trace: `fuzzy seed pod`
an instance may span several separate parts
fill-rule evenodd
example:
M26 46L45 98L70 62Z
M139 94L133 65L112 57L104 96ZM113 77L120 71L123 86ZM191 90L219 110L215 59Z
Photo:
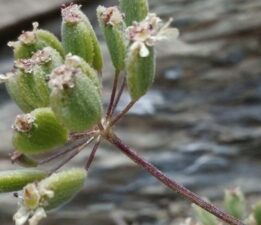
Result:
M126 48L127 42L126 44L125 29L126 27L121 13L117 7L112 7L106 8L102 6L99 6L97 10L97 14L101 29L103 32L110 54L112 61L113 64L116 70L119 71L123 70L125 66Z
M82 12L79 5L72 4L62 10L63 21L62 26L62 40L65 51L74 55L77 55L81 57L92 66L97 70L100 71L102 67L102 57L101 52L98 41L95 34L93 29L88 19Z
M129 52L126 63L127 73L127 84L129 92L131 96L132 100L136 101L137 100L141 97L146 94L146 93L153 83L155 75L155 58L154 51L153 47L149 47L149 55L145 57L141 57L138 49Z
M21 190L24 186L31 182L38 181L46 177L47 173L46 172L34 169L21 169L19 170L5 171L1 171L0 174L0 193L7 192L12 192Z
M52 71L54 69L59 66L63 64L63 59L60 55L55 49L48 47L44 48L44 49L39 51L34 54L32 59L35 61L35 66L34 66L32 74L35 85L36 91L37 89L37 94L42 101L43 102L42 107L47 106L49 106L49 101L50 91L47 80L48 80L48 76Z
M131 26L134 21L139 22L146 18L147 14L148 16L149 9L148 0L119 0L120 4L121 11L124 13L125 17L125 22L127 26Z
M233 190L226 190L225 193L224 204L226 209L230 214L239 219L242 219L244 216L246 207L245 203L245 199L243 194L241 190L238 188L237 188Z
M30 155L34 155L44 153L51 151L55 148L63 145L67 142L68 138L68 133L66 129L58 122L54 114L50 108L40 108L35 110L29 114L18 115L15 122L14 127L13 144L17 151L26 154Z
M51 106L58 119L62 122L62 124L66 127L71 131L82 131L86 130L94 125L100 121L102 112L101 96L93 82L80 68L76 68L72 66L66 65L62 65L54 70L50 76L49 86L52 90L50 101Z
M254 216L256 223L256 225L261 225L261 201L257 203L254 208Z
M54 197L49 200L48 204L45 208L49 210L59 207L67 202L83 187L87 174L85 170L80 168L74 168L67 171L61 172L60 172L49 177L42 181L40 185L45 188L53 191L54 193Z
M97 89L97 90L101 95L102 90L101 89L101 82L96 71L82 58L78 56L69 54L68 56L67 54L65 61L65 65L72 67L76 69L81 69L84 74L91 80Z
M29 112L37 108L49 106L49 99L50 91L48 87L47 80L47 76L53 69L62 64L63 60L59 53L54 49L50 47L46 47L41 50L37 51L30 59L21 59L16 61L15 64L16 71L11 75L9 75L9 79L5 82L8 91L10 95L15 101L20 108L25 112Z
M24 91L21 90L21 86L18 82L17 78L17 74L11 73L7 74L9 75L8 78L5 83L7 91L10 96L16 103L20 109L24 112L29 112L35 109L35 107L29 103L26 99L24 92Z
M24 225L28 221L29 225L37 225L41 220L47 216L45 211L52 210L65 204L79 192L83 186L87 175L86 171L83 169L74 168L66 171L56 173L37 183L31 183L27 185L23 188L23 192L21 197L22 201L20 204L20 207L16 213L13 218L15 221L16 225Z
M51 33L49 31L43 30L38 29L38 23L34 22L36 23L33 23L33 30L24 32L19 36L18 41L14 42L9 42L8 45L9 46L14 48L14 53L15 59L25 59L29 58L37 51L49 46L55 49L59 52L61 56L64 56L64 51L62 45L58 39Z
M203 209L198 206L194 204L192 205L196 215L198 219L202 224L203 225L218 225L218 221L216 217Z

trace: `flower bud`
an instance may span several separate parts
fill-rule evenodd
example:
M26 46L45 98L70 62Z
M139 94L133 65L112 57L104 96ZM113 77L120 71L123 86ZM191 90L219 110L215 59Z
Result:
M20 207L16 213L13 218L15 221L16 225L23 225L28 221L29 225L37 225L41 220L47 216L45 210L51 210L61 206L68 202L72 197L80 191L84 184L87 174L85 170L76 168L70 170L57 173L53 174L45 179L37 183L33 183L29 184L23 188L22 198L22 202L20 203Z
M217 225L219 224L217 218L213 215L208 212L200 207L194 204L192 205L196 215L198 219L202 224L203 225Z
M34 169L18 169L20 170L2 171L0 173L0 193L7 192L12 192L21 190L24 186L31 182L38 181L46 177L47 173L46 172Z
M120 4L120 7L125 16L125 21L127 26L131 26L134 21L139 22L143 20L148 15L149 9L148 1L146 0L119 0Z
M101 96L93 82L80 68L76 68L72 66L68 65L62 65L54 70L50 76L49 85L52 91L50 98L50 103L53 110L57 117L62 123L66 127L71 131L83 131L88 129L100 121L102 112Z
M81 70L93 83L97 89L97 90L101 95L102 90L101 89L101 82L96 71L83 59L81 57L74 55L69 54L66 56L65 63L68 66L70 66L76 69L81 69Z
M256 223L256 225L261 225L261 201L260 201L255 205L254 210L254 216Z
M14 130L13 140L13 144L17 151L25 154L32 155L39 154L51 151L55 148L63 145L67 142L68 138L68 133L66 129L58 122L54 114L50 108L40 108L35 110L29 114L17 115L15 123L13 126Z
M137 100L144 95L145 95L153 83L155 75L155 62L154 49L155 48L152 47L148 48L148 52L149 50L148 56L145 57L141 57L138 49L129 52L126 62L127 74L127 84L129 92L131 96L132 100L136 101Z
M81 57L92 66L97 70L100 71L102 67L102 58L100 49L98 41L91 25L88 19L82 12L80 9L81 6L74 4L72 4L62 10L63 21L62 26L62 40L64 48L66 53L70 53L74 55L77 55Z
M49 46L55 49L59 52L61 56L64 56L64 51L62 46L58 39L51 33L45 30L39 30L38 27L39 24L37 22L33 23L33 30L24 32L19 36L18 41L14 42L9 42L8 45L9 46L14 48L14 53L15 59L26 59L31 57L33 53L45 47Z
M244 195L243 195L242 191L238 188L237 188L233 190L226 190L225 192L225 196L224 201L225 207L228 212L235 217L239 219L242 219L245 213L245 208L246 208Z
M125 27L122 14L121 13L117 7L112 7L106 8L102 6L99 6L97 10L97 14L100 25L106 40L109 51L111 56L112 62L116 70L119 71L123 70L125 65L126 49Z

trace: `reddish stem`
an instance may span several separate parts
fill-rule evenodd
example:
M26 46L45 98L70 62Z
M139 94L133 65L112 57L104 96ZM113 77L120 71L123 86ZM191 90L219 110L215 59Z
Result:
M90 155L89 156L88 160L86 164L85 169L88 171L94 159L99 146L101 142L100 138L99 137L95 144L92 150Z
M108 135L107 140L113 144L122 152L126 155L137 164L148 172L161 182L171 189L177 192L190 201L194 203L225 222L232 225L244 225L242 222L234 218L218 208L211 203L207 201L206 201L196 194L192 192L180 184L173 180L169 178L157 168L153 165L140 156L134 149L132 149L122 142L116 135L112 134Z
M116 97L115 101L113 105L112 111L111 115L112 113L112 116L115 111L117 107L121 97L126 84L126 78L124 75L124 77L119 90Z
M120 72L116 71L114 77L113 87L112 90L109 104L106 115L106 118L109 118L111 116L114 102L116 94L118 83L119 73Z
M131 101L123 110L123 111L118 114L110 123L110 127L114 126L123 116L126 116L124 115L128 113L128 112L136 102L137 101Z

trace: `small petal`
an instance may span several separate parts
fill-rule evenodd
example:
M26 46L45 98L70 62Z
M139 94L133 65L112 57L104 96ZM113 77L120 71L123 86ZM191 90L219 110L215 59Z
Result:
M139 53L141 57L148 57L149 55L149 51L145 44L142 44L140 48L140 49Z
M39 223L42 219L47 217L45 210L42 208L38 208L33 215L29 220L28 223L29 221L29 225L38 225Z
M28 211L26 207L22 206L21 209L20 207L14 216L13 219L14 220L16 225L21 225L25 224L28 219L30 215L30 211Z

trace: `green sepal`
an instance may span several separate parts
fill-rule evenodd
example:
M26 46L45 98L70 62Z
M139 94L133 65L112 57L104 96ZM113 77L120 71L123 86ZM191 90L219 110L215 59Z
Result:
M112 62L114 66L117 71L121 71L124 69L125 65L125 61L127 49L127 43L126 39L125 34L126 25L124 23L122 18L121 17L120 13L116 7L111 7L106 9L105 7L100 6L97 10L97 15L101 29L104 35L107 45L111 58ZM104 21L103 17L103 13L106 13L106 10L111 10L113 14L114 13L118 13L120 18L119 19L116 24L110 24L106 22L108 21Z
M148 0L119 0L121 11L124 13L125 17L125 22L127 26L131 26L134 21L139 22L145 19L148 14L149 10Z
M51 106L57 117L65 127L66 127L71 131L83 131L88 129L100 121L102 113L102 108L101 97L96 87L91 79L81 72L74 77L73 76L73 81L74 85L70 88L60 89L54 89L51 94L50 101Z
M49 152L60 146L64 145L68 139L68 131L61 124L57 119L55 115L50 108L40 108L36 109L29 114L33 119L31 123L31 128L25 131L20 129L16 129L16 123L14 126L15 131L14 132L12 141L15 148L19 152L30 155L34 155Z
M236 190L227 190L225 191L224 204L226 210L233 216L239 219L241 219L244 217L246 208L245 199L243 193L238 189L234 189Z
M137 48L129 53L126 61L127 75L127 84L130 95L133 101L137 100L144 95L145 95L153 83L155 76L155 63L156 65L155 59L154 48L150 46L149 51L149 55L146 57L141 57Z
M60 207L68 202L72 198L81 190L84 185L85 180L87 176L87 172L83 169L79 168L72 168L72 169L65 171L60 172L53 174L49 177L41 181L39 184L42 188L47 189L53 191L54 195L53 197L47 200L47 206L44 208L47 210L51 210Z
M48 174L46 172L34 169L18 169L20 170L2 171L0 173L0 193L7 192L12 192L21 190L24 186L32 182L39 181L46 177L47 177Z

